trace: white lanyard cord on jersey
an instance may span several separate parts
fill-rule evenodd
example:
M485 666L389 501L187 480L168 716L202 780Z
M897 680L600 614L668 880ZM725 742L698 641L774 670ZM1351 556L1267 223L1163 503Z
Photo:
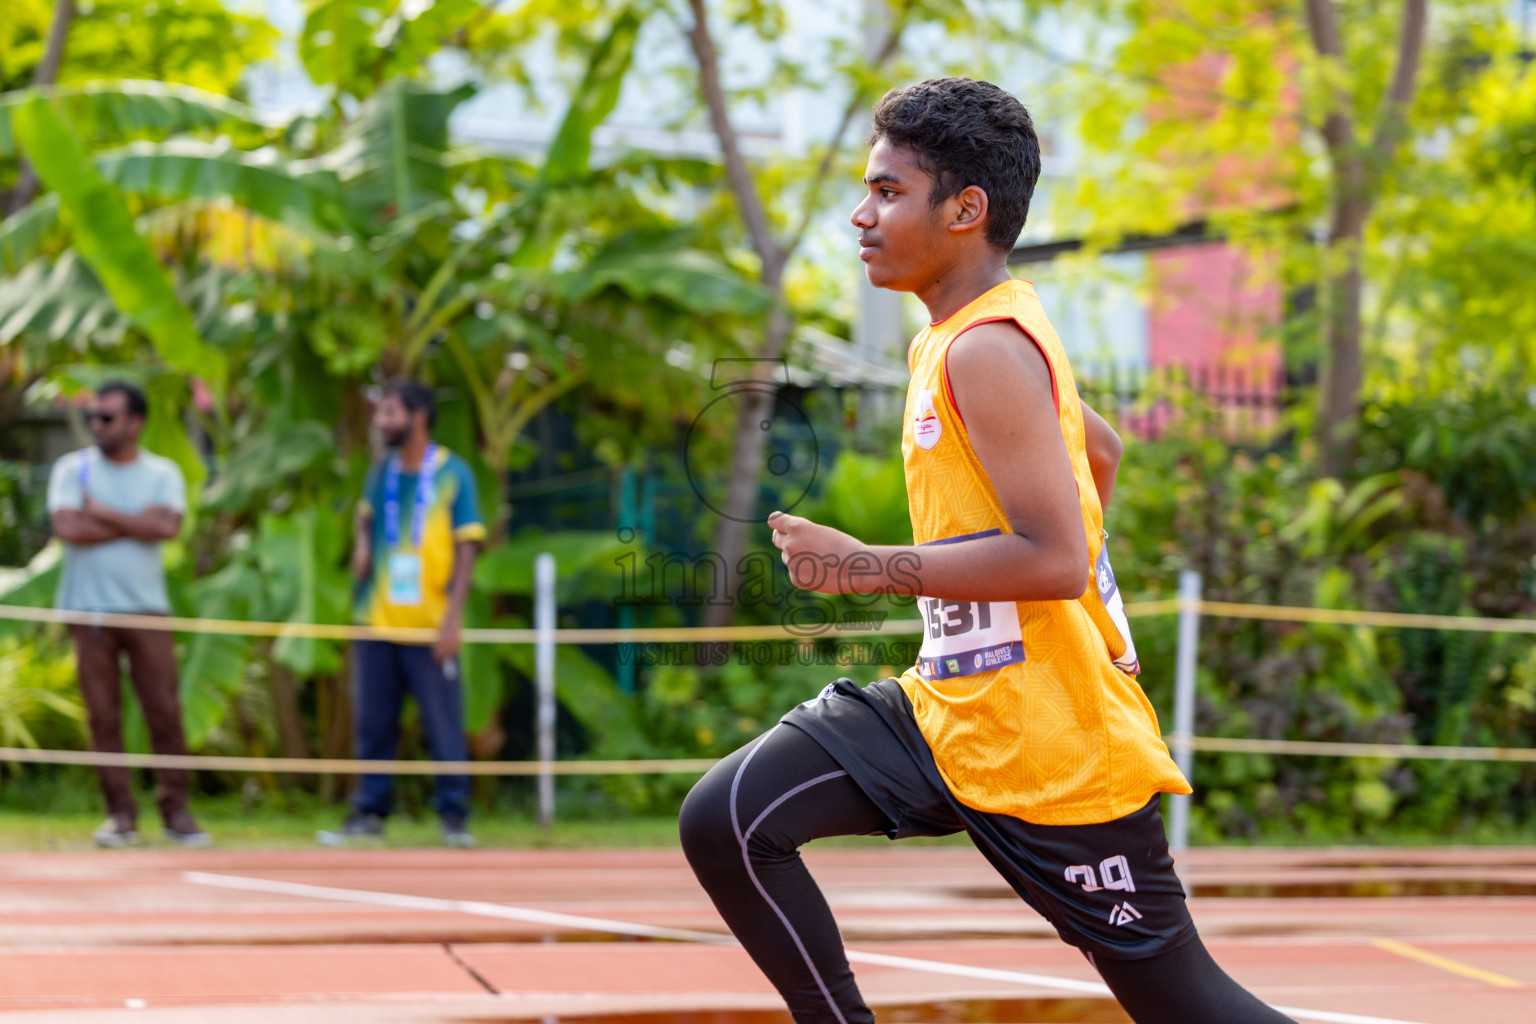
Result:
M414 550L420 548L433 495L438 450L436 445L428 443L424 453L418 478L413 505L411 528L411 545ZM384 486L384 524L386 545L390 550L397 546L400 538L399 488L401 471L401 459L398 454L391 457L386 468Z

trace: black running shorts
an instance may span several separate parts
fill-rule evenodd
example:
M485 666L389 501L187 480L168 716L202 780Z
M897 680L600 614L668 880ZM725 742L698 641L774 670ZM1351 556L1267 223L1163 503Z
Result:
M818 698L792 709L781 721L808 734L831 755L894 824L889 838L949 835L964 831L1019 895L1054 926L1063 940L1096 957L1136 961L1168 952L1196 935L1167 842L1156 797L1139 811L1099 825L1035 825L1011 816L979 811L962 804L945 785L903 690L895 679L883 679L861 689L845 677L826 687Z

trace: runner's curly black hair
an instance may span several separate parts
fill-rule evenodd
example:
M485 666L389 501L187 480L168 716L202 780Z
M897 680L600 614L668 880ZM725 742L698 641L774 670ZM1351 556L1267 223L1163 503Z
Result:
M875 107L869 146L883 140L912 151L920 168L934 179L929 201L934 208L972 184L982 189L988 197L986 240L1000 250L1011 251L1023 227L1041 168L1040 147L1029 112L1017 98L993 84L965 78L932 79L887 92Z

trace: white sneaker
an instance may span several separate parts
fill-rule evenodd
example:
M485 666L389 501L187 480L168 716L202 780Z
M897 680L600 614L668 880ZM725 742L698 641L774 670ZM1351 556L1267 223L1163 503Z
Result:
M212 845L212 840L209 834L201 830L186 832L165 828L163 834L167 842L185 848L205 848Z
M93 840L96 846L103 848L118 849L139 844L140 836L134 824L121 816L114 815L110 817L93 832Z

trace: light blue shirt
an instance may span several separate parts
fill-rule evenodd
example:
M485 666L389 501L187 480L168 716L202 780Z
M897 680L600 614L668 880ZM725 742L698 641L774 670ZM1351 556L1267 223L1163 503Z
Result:
M66 544L63 568L55 605L60 610L138 613L169 613L160 542L121 538L95 545ZM173 461L140 449L135 461L120 464L105 458L95 446L69 453L56 462L51 475L46 505L50 513L83 508L82 482L93 501L106 508L136 516L151 506L163 506L184 514L186 506L184 477Z

